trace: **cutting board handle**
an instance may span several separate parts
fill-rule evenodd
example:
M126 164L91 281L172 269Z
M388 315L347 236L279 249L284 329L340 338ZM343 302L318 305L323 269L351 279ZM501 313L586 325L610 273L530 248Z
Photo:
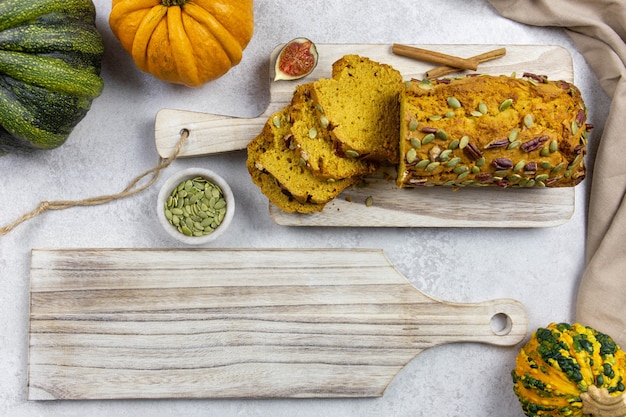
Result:
M181 137L181 131L186 130L189 134L180 152L178 157L188 157L192 156L216 154L245 149L250 140L260 133L268 117L264 113L260 116L252 118L240 118L197 112L165 108L158 111L155 120L155 139L157 150L160 156L164 158L171 156Z
M448 326L444 326L444 316L438 324L439 329L446 328L440 343L459 342L468 342L483 343L500 346L513 346L519 343L526 337L528 325L526 308L519 302L513 299L497 299L478 303L456 304L441 301L430 306L436 309L440 306L445 314L445 308L450 308L450 312L454 312L455 316ZM434 317L440 313L433 312Z

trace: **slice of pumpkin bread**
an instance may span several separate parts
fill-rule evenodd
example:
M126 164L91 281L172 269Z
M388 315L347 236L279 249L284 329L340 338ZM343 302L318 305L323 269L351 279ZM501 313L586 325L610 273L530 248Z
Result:
M288 106L271 116L266 123L262 132L248 146L248 155L247 166L249 170L254 169L262 171L274 178L282 193L300 203L310 203L322 205L333 199L345 189L356 182L357 178L351 178L339 180L327 180L318 178L301 162L301 158L289 145L291 133L291 126Z
M275 138L272 132L272 127L269 121L268 121L259 135L248 144L246 166L253 182L270 201L282 210L289 213L312 213L322 211L325 204L303 203L296 200L279 184L277 180L266 171L257 161L258 156L274 146L274 142Z
M362 176L374 172L379 165L373 162L338 155L336 147L326 128L328 124L324 115L319 113L310 97L310 91L312 87L312 83L297 86L292 99L289 112L292 123L291 132L293 136L291 144L314 175L326 179L343 179L358 176Z
M399 98L404 85L402 75L392 67L357 55L346 55L332 65L332 79L319 79L312 84L311 96L317 109L322 112L328 122L328 130L343 154L363 159L394 163L399 162L399 135L400 121Z

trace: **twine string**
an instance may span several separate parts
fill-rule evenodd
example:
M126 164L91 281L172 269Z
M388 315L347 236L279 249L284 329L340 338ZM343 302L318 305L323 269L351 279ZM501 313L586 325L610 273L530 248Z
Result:
M118 193L104 195L77 200L41 201L34 210L26 213L11 223L5 226L0 228L0 236L4 236L21 224L50 210L61 210L73 207L84 206L91 206L105 204L137 194L145 190L154 184L157 180L161 172L171 164L178 156L189 134L189 130L183 129L179 140L171 155L167 158L159 157L158 163L152 168L134 178L125 189ZM142 185L138 186L141 180L150 176L149 180Z

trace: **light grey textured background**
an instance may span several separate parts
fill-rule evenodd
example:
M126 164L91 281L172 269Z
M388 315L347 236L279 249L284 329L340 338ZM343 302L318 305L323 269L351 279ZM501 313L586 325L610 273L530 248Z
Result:
M472 344L445 345L421 353L394 379L383 398L339 400L177 400L146 401L26 402L28 339L28 292L30 251L34 248L156 248L179 247L158 225L154 206L159 187L170 173L185 167L203 166L221 173L230 183L238 201L236 217L228 233L210 247L269 248L382 248L397 268L427 294L447 301L474 302L503 297L516 298L529 308L530 330L553 321L570 321L583 262L588 181L576 188L576 213L566 225L545 229L448 229L286 228L275 225L267 214L267 201L251 182L244 166L245 152L175 161L152 188L137 196L102 206L49 212L21 226L0 240L0 415L9 417L44 416L50 417L289 416L490 416L511 417L523 415L512 391L510 373L519 347L503 348ZM253 116L263 112L268 100L268 57L275 45L303 35L319 43L516 44L553 44L565 46L574 57L575 79L590 109L590 120L595 126L591 146L600 136L610 103L587 64L562 29L528 27L502 18L485 0L361 1L257 1L255 5L255 33L241 64L220 79L195 90L166 84L138 71L108 28L109 0L95 0L98 12L97 25L105 40L106 51L102 74L106 84L103 95L94 101L91 111L62 148L29 156L11 155L0 158L0 225L8 224L42 200L77 199L121 191L133 177L155 165L158 158L154 144L154 116L159 109L167 107L238 116Z

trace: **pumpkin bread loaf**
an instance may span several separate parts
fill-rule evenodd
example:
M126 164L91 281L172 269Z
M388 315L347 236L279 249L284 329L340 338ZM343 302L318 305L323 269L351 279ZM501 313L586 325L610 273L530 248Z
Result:
M399 96L403 86L402 75L389 65L379 63L357 55L346 55L333 64L331 79L322 78L314 82L311 91L311 96L320 116L324 115L328 123L328 129L341 155L383 162L397 163L399 158L398 144L399 140Z
M269 197L277 205L285 207L285 202L282 196L288 197L288 202L295 202L305 204L312 203L316 205L322 205L333 199L346 188L355 183L357 179L350 178L339 180L327 180L316 177L301 161L300 157L289 145L291 133L291 124L289 120L289 108L287 107L272 115L266 123L262 132L248 146L248 152L247 167L252 175L257 177L255 170L270 175L277 185ZM303 210L319 211L319 207L311 207L307 206ZM288 204L291 209L298 208L298 204ZM272 199L280 190L280 199Z
M346 55L333 64L333 79L322 79L296 87L290 104L270 117L262 131L248 146L247 166L253 181L273 203L286 212L309 213L321 211L328 202L383 164L396 164L398 173L396 183L397 187L438 186L561 187L578 185L586 176L584 159L590 125L586 124L586 108L579 90L572 84L562 81L549 81L544 77L528 74L520 77L476 75L453 79L403 81L394 68L354 55Z
M589 126L585 124L586 108L578 89L571 84L561 81L552 81L530 74L524 74L523 78L483 75L454 79L409 82L401 95L400 158L397 181L399 187L438 185L457 187L469 185L478 186L493 185L503 187L552 187L573 186L585 179L584 157Z
M343 157L337 154L337 149L326 128L328 124L324 116L318 114L310 97L311 83L297 86L289 109L289 113L292 124L291 130L292 136L290 144L296 151L309 169L317 176L324 179L343 179L373 173L378 167L376 163L355 158Z

